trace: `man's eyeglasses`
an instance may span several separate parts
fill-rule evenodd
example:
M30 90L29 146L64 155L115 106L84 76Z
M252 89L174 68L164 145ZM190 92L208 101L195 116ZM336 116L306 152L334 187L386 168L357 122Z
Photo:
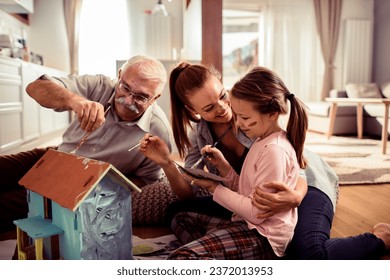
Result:
M142 94L138 93L134 93L131 88L127 85L123 83L122 79L121 78L118 82L118 89L125 94L128 95L132 96L134 101L135 102L140 105L145 105L149 100L150 102L151 97L147 97Z

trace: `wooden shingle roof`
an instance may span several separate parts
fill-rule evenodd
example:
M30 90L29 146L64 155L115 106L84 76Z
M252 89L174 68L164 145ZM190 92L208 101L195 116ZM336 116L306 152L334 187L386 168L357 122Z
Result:
M97 185L104 176L110 176L115 180L123 187L128 189L132 188L141 191L135 184L128 179L119 171L115 167L108 163L54 150L48 150L44 155L25 175L19 182L19 184L30 190L35 192L54 201L58 204L73 211L77 209L80 204Z

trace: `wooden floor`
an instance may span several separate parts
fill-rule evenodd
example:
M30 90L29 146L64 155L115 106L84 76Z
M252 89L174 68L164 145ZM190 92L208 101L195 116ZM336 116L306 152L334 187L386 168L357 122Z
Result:
M375 224L379 222L383 222L390 223L390 184L381 184L379 185L342 186L341 185L339 199L335 215L331 233L332 237L341 237L359 234L360 233L370 231Z
M341 186L340 189L339 198L331 232L331 237L344 237L357 235L366 232L370 232L375 224L381 222L390 223L390 184L381 184L379 185L365 185ZM167 228L143 227L139 228L135 227L133 230L133 234L145 238L149 238L169 234L170 230ZM390 253L383 258L386 259L390 259Z
M390 184L381 184L379 185L342 186L340 188L340 194L333 222L331 233L331 237L344 237L357 235L366 232L371 232L374 225L380 222L390 223ZM390 251L384 256L381 258L384 260L390 260Z
M383 184L381 185L342 186L341 185L338 204L336 210L331 233L331 237L342 237L353 236L362 233L371 231L373 226L379 222L383 222L390 223L390 184ZM170 234L171 232L169 228L155 227L133 227L133 234L143 238L150 238ZM13 231L11 236L4 236L1 240L15 238ZM390 259L390 252L384 259Z

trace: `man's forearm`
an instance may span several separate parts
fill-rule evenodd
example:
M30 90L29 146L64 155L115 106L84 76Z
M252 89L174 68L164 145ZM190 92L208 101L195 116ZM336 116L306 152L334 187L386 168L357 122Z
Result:
M45 80L36 80L28 85L26 88L26 91L29 95L31 97L42 106L48 108L54 109L62 111L69 110L73 110L73 106L77 99L81 99L83 98L75 94L74 94L64 87L55 83L51 81Z

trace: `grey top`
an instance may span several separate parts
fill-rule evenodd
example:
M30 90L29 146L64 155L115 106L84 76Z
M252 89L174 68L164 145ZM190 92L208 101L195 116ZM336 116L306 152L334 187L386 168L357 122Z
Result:
M304 170L306 177L308 186L314 187L320 190L326 194L331 200L333 205L334 211L336 210L336 206L339 194L339 178L331 167L317 154L306 148L304 150L304 157L307 159L308 165Z
M151 183L161 178L163 174L161 167L146 157L136 149L129 152L128 150L139 142L146 132L157 135L166 142L171 151L171 147L172 131L168 120L165 114L155 101L144 113L141 118L133 122L121 121L116 114L113 105L108 112L104 125L91 133L89 137L77 152L78 155L103 161L110 163L127 176L136 176L141 178L147 183ZM69 77L55 77L54 80L62 82L63 85L72 92L83 96L90 100L101 103L106 108L113 103L116 81L103 75L89 75L77 76L73 75ZM77 118L75 118L63 135L63 140L57 149L61 151L69 152L76 148L86 132L80 128Z
M303 170L304 174L305 174L308 186L316 188L322 191L329 197L332 202L335 211L338 198L339 186L339 179L331 167L317 154L305 148L304 151L304 155L308 162L307 168ZM201 156L201 149L206 145L213 145L213 139L210 130L206 121L202 119L199 123L194 124L194 129L189 132L189 139L192 146L188 151L185 160L185 167L191 167ZM245 147L250 148L253 142L243 134L239 133L237 136L238 139ZM218 173L215 167L209 163L206 163L207 170L217 175ZM205 164L203 161L202 163L198 165L198 168L203 168ZM193 191L198 193L198 188L194 187Z

